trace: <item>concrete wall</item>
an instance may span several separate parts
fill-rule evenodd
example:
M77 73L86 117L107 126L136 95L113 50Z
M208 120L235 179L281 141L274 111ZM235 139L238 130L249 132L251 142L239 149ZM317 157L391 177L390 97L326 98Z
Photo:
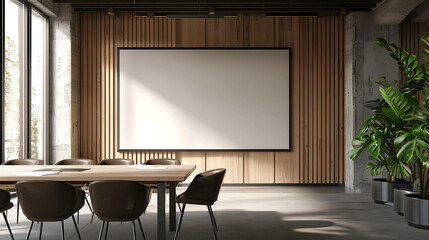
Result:
M54 163L62 159L79 157L79 146L78 142L80 131L78 131L80 115L80 89L79 85L80 71L80 57L78 29L78 20L77 13L74 12L69 4L61 4L58 8L57 17L50 17L50 24L51 51L50 92L50 158L47 163Z
M348 190L354 192L365 192L369 191L372 177L366 168L368 153L363 153L359 158L354 161L348 157L352 148L351 143L353 138L358 135L359 130L362 124L373 112L364 106L368 101L376 99L380 97L378 86L375 82L381 77L385 75L388 80L394 80L398 78L398 68L395 61L388 55L387 51L373 43L378 37L382 37L389 41L399 45L399 26L375 26L373 13L363 12L351 13L346 16L345 23L345 111L345 185Z

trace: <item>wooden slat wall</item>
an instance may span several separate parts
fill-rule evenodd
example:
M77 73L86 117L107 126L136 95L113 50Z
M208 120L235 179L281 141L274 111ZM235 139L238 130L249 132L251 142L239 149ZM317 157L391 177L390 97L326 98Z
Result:
M421 40L422 36L427 32L429 32L429 23L413 23L408 16L400 25L400 39L401 43L400 46L410 53L416 55L419 62L423 63L423 56L424 50L426 46ZM405 76L400 74L402 81Z
M344 115L344 111L343 18L334 16L321 18L307 17L261 17L257 14L245 14L243 18L200 19L137 18L131 13L120 13L110 17L106 13L88 12L81 12L81 36L81 136L80 147L81 157L95 159L99 161L106 158L129 158L141 163L148 159L157 158L177 158L184 164L194 164L198 166L197 172L219 167L228 168L225 183L344 183ZM117 152L117 118L116 47L131 47L290 47L292 51L291 106L292 122L291 131L292 151L288 152L126 152L121 153Z

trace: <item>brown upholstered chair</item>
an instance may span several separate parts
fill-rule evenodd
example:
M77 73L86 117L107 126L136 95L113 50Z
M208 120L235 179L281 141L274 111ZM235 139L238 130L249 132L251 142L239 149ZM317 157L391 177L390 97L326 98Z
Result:
M94 165L94 161L91 159L64 159L59 161L54 165Z
M64 159L59 161L54 164L56 165L94 165L94 161L91 159L81 159L77 158L75 159ZM83 190L85 190L86 186L87 186L87 182L72 182L74 183L69 183L72 185ZM92 214L90 223L94 222L93 221L94 213L90 204L87 198L85 193L85 200ZM77 213L77 221L79 224L80 219L79 214L79 210Z
M145 237L140 218L141 215L145 212L150 200L151 193L148 187L138 182L126 181L98 181L90 183L89 187L90 197L94 211L98 218L103 221L98 238L101 239L103 234L105 223L107 222L105 233L105 239L108 233L109 222L120 222L131 221L132 223L134 240L136 239L135 219L136 221L137 219L144 239Z
M42 160L32 159L12 159L14 160L9 160L3 163L2 165L40 165L41 161Z
M14 236L13 235L8 221L5 212L6 211L13 207L13 203L11 202L10 201L10 193L6 191L2 190L0 190L0 212L2 212L3 216L4 219L8 229L11 236L11 239L14 240Z
M33 159L12 159L14 160L9 160L3 163L2 165L40 165L42 161L41 160ZM0 189L3 189L9 192L15 192L15 184L14 182L12 183L8 183L2 184L0 185ZM19 211L20 205L18 200L17 207L17 217L16 222L18 225L19 221Z
M98 165L134 165L134 161L131 159L105 159L98 163Z
M179 161L175 159L152 159L144 162L145 165L181 165L180 161Z
M217 240L217 227L213 212L211 206L217 201L220 190L226 171L226 169L216 169L201 173L195 176L195 177L188 187L186 191L177 197L176 201L183 204L179 221L176 231L174 239L176 240L180 229L184 214L186 204L206 205L209 213L212 224L215 237Z
M16 184L16 188L20 203L21 203L23 212L31 222L31 224L26 239L29 239L34 221L40 222L40 226L39 239L41 239L44 222L48 222L61 221L62 239L64 240L64 221L71 216L79 238L80 240L81 238L75 219L73 215L83 207L84 203L85 192L67 183L54 181L21 181Z

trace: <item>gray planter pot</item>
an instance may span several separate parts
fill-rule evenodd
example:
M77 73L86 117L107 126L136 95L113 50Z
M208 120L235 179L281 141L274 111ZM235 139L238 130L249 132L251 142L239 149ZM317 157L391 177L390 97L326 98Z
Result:
M411 187L407 188L400 188L394 189L394 208L397 213L402 216L404 215L403 211L404 207L404 202L405 194L418 194L418 192L413 191L413 188Z
M429 200L427 199L419 199L420 195L418 194L406 194L404 198L404 215L405 219L409 225L418 228L422 229L429 230Z
M377 203L383 204L386 203L390 203L394 201L394 189L397 188L401 188L412 187L413 185L414 184L405 180L398 180L395 182L387 182L387 179L384 179L378 178L376 179L372 179L372 199Z

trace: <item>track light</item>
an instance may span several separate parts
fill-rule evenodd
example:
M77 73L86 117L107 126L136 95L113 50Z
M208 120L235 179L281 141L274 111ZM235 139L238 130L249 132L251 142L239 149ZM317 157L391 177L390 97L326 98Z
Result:
M108 8L108 12L107 10L108 14L108 15L113 16L115 15L114 8Z
M215 15L216 13L215 8L214 7L210 7L208 13L210 15Z

